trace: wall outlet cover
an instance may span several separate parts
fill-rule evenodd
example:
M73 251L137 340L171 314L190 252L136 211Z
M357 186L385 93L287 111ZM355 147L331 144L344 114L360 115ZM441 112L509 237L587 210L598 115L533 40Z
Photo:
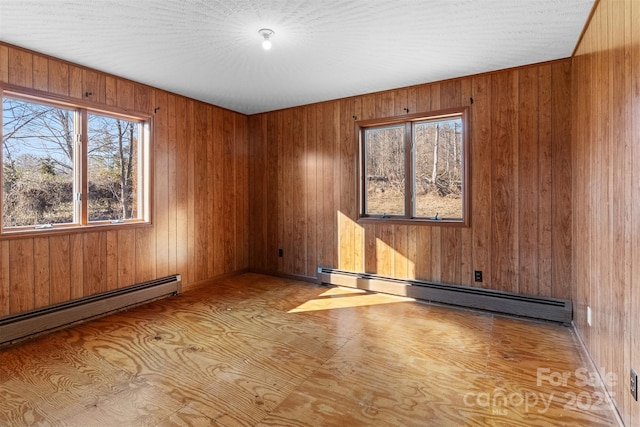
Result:
M475 270L474 273L474 281L477 282L482 282L483 280L482 275L482 271L478 270Z

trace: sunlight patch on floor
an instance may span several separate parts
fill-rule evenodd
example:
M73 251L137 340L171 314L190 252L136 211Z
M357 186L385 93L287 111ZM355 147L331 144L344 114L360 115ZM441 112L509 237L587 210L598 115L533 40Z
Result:
M326 291L319 295L320 297L335 296L347 295L360 294L367 294L367 290L353 288L341 287L331 287Z
M319 295L319 297L305 302L287 313L295 313L346 308L358 307L416 301L411 298L401 297L390 295L369 293L363 290L350 288L337 287L331 288Z

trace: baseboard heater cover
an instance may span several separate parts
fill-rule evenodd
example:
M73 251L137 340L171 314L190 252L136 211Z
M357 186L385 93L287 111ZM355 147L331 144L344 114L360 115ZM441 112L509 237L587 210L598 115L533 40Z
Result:
M8 343L32 335L61 327L73 323L142 303L151 300L170 295L178 295L181 291L181 275L176 275L170 276L107 292L11 316L0 318L0 344Z
M527 296L518 294L494 290L464 286L441 284L418 280L409 280L397 279L373 274L359 273L327 268L318 268L318 274L320 282L335 285L344 286L414 298L421 300L524 317L561 323L568 325L572 320L572 302L568 300Z

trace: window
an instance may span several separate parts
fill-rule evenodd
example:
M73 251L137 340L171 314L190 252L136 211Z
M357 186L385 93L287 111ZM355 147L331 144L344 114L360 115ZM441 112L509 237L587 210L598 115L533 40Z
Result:
M360 141L360 219L468 224L468 187L466 181L468 173L468 151L467 109L444 111L427 115L421 114L381 120L358 121L358 133Z
M89 113L88 118L88 165L87 170L88 192L88 211L89 221L114 220L128 220L138 218L137 188L139 187L137 177L138 143L140 139L141 125L137 122Z
M8 232L97 225L149 222L149 118L132 116L96 110L13 93L5 91L3 95L2 150L2 231Z

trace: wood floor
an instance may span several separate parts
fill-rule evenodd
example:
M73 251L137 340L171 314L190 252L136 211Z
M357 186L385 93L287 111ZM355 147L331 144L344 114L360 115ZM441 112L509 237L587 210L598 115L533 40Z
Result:
M0 350L0 426L40 425L81 426L421 426L615 426L615 418L596 384L588 384L589 365L583 360L571 328L522 321L485 314L425 305L390 296L366 294L353 290L325 287L251 274L222 280L212 287L199 289L77 326Z

